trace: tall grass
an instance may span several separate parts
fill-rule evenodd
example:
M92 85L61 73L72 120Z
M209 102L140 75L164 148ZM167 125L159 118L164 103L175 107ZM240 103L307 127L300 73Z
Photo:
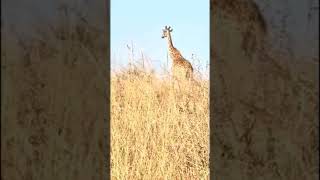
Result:
M159 78L153 73L138 67L131 68L126 68L119 72L113 74L111 78L111 169L111 173L112 179L208 179L209 171L209 162L208 158L209 146L209 107L208 80L197 80L197 83L184 83L180 84L180 88L176 88L169 78Z

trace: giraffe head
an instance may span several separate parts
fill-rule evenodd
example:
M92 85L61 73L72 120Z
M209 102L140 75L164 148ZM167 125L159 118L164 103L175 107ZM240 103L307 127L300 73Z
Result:
M163 29L162 38L164 38L168 37L168 34L173 31L171 27L169 26L165 26L165 29Z

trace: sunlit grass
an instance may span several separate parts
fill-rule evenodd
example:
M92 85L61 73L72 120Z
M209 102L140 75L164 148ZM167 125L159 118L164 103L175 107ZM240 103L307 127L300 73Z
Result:
M112 179L208 179L209 175L209 162L208 158L209 144L209 107L208 80L202 80L198 79L196 83L184 83L180 84L180 88L172 84L170 78L159 78L154 74L148 72L142 68L135 68L129 70L129 68L124 69L120 72L114 73L111 78L111 131L112 135L111 140L111 173Z

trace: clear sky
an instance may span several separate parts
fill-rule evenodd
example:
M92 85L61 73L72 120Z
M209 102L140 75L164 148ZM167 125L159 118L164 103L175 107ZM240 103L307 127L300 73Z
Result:
M140 53L142 50L146 57L152 59L153 67L157 69L161 64L165 64L167 60L167 45L166 40L161 38L162 30L165 25L169 25L173 28L172 37L175 47L179 49L183 56L193 62L191 59L193 53L201 61L201 65L205 65L209 63L209 0L150 0L111 0L111 64L112 70L120 66L125 66L128 62L128 46L132 41L135 49L135 58L141 57ZM171 65L171 60L168 61Z

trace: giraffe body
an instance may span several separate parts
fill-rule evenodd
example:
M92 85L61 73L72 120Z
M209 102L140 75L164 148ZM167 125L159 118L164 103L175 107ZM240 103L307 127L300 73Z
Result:
M193 68L190 62L184 58L181 54L179 50L178 50L174 47L172 42L171 35L172 30L171 28L166 26L163 32L162 38L164 38L166 37L168 41L168 47L169 55L172 61L172 69L173 77L176 79L183 80L187 79L189 80L193 78Z

